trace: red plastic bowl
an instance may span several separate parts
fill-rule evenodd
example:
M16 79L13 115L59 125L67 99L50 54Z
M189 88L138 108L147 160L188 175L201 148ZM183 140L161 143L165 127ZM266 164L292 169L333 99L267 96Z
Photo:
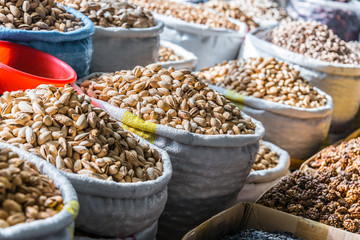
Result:
M36 88L39 84L52 84L59 87L72 83L76 80L77 77L75 71L67 64L61 60L51 55L36 49L23 45L5 41L0 41L0 91L1 95L5 91L10 91L30 89Z

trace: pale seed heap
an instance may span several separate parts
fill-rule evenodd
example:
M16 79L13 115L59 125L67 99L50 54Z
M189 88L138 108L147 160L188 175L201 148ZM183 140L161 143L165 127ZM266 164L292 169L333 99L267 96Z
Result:
M214 12L209 11L204 8L200 6L191 6L184 3L166 0L128 0L129 3L135 4L153 12L164 15L170 16L184 20L184 21L196 23L205 25L211 28L225 28L234 30L238 31L239 27L235 24L231 22L226 18Z
M184 70L176 71L172 68L167 69L163 68L162 70L160 65L152 64L145 67L136 67L132 70L124 70L120 72L104 74L99 77L95 77L82 83L81 86L82 90L90 96L103 100L117 107L123 108L146 121L196 133L209 135L226 134L236 135L241 134L254 134L255 124L249 119L246 120L242 118L240 110L233 104L228 101L225 97L209 88L206 84L198 79L188 70Z
M5 92L1 98L1 116L3 120L0 124L0 141L10 143L42 157L59 169L71 173L77 173L104 180L120 182L135 182L153 180L162 175L163 165L161 157L156 149L151 149L147 144L141 143L129 132L123 130L120 125L107 114L104 110L97 108L90 104L91 100L88 96L80 95L71 87L57 88L52 85L40 85L37 89L33 90L10 92Z
M40 174L35 165L25 161L17 156L18 155L8 149L0 149L0 228L4 228L15 225L20 223L31 222L35 220L48 218L53 216L61 210L63 206L63 200L60 191L56 188L51 179L46 175Z
M160 46L158 53L159 53L159 57L158 61L161 62L174 61L178 61L183 59L183 57L176 54L175 53L174 51L166 47L162 46Z
M276 152L270 151L272 150L268 147L262 144L260 146L259 152L257 153L257 157L255 162L253 166L252 167L251 172L260 170L264 170L276 167L278 164L279 160L279 156Z
M45 30L49 31L54 30L62 32L67 32L76 30L80 28L84 25L80 18L76 18L73 14L69 13L62 7L55 4L54 0L11 0L13 1L5 0L0 0L0 27L3 27L11 29L34 30L34 31Z
M246 13L239 9L241 4L237 3L239 2L229 1L216 0L212 0L210 1L205 3L204 6L212 9L223 14L228 17L236 19L242 22L246 23L249 29L253 29L259 27L259 24L254 21L252 17L247 15Z
M354 49L336 35L327 26L315 21L295 21L290 23L282 24L273 29L267 36L268 40L274 44L300 54L316 59L328 62L346 64L360 64L360 57L354 50Z
M286 63L278 61L273 58L251 58L247 60L242 59L231 61L202 70L198 74L199 78L203 79L207 82L227 89L235 91L245 96L250 96L284 104L304 108L314 108L326 105L327 101L325 96L321 94L316 90L305 80L301 77L299 72L293 69Z
M103 27L112 27L135 28L147 28L151 27L156 26L156 22L151 12L145 10L141 7L130 4L126 2L120 2L111 0L109 1L105 1L95 0L91 1L85 0L55 0L59 3L78 10L88 17L96 25Z

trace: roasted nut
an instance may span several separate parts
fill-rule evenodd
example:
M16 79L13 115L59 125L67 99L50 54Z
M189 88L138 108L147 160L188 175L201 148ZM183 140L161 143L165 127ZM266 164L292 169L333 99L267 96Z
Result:
M104 180L109 180L119 182L128 182L152 180L162 175L163 163L160 155L155 149L151 149L148 145L138 142L130 132L124 131L116 121L110 118L108 114L103 110L93 106L89 97L84 95L78 95L72 87L57 88L52 85L40 85L37 89L17 92L5 92L0 99L2 109L0 127L0 141L11 143L21 148L40 156L61 170L71 173L77 173ZM132 173L139 167L145 172L149 168L156 168L155 175L145 175L141 178L134 180ZM19 105L23 108L30 105L34 113L30 114L20 111ZM114 170L124 167L126 171L119 174ZM13 113L8 113L8 106L12 106ZM26 110L31 113L30 108Z
M252 167L251 172L260 170L264 170L276 167L278 165L279 159L279 155L275 152L271 151L271 149L265 145L261 144L260 147L260 148L257 154L257 157L253 166Z
M144 8L151 11L161 14L174 17L179 18L185 21L190 22L206 25L212 28L225 28L234 30L238 31L239 27L224 17L214 12L209 11L204 8L200 6L191 6L185 3L178 2L174 1L164 0L128 0L129 3L135 4Z
M175 54L174 51L166 47L162 46L161 45L158 52L159 56L159 57L158 61L160 62L175 61L179 61L183 59L183 57Z
M209 88L206 84L199 80L188 70L161 69L160 65L152 64L145 67L136 67L132 70L124 70L120 72L104 74L99 77L95 77L82 83L81 87L83 91L94 97L108 102L117 107L123 108L146 121L192 132L200 134L214 135L221 134L253 134L255 129L255 124L250 121L242 118L240 110L233 104L228 101L225 97Z
M61 6L57 6L55 2L51 0L38 1L38 0L16 0L12 1L4 1L0 6L0 27L15 29L31 30L35 31L46 30L54 30L62 32L67 32L76 30L80 28L84 25L80 18L76 18L73 14L69 13Z
M95 0L91 1L85 0L55 0L60 4L68 6L78 10L88 17L96 25L103 27L112 27L135 28L147 28L155 26L156 22L153 16L150 11L147 11L140 7L130 4L126 2L120 2L112 0L108 1L103 1Z
M253 29L259 27L259 24L254 21L252 17L247 15L246 13L241 10L240 11L241 5L241 3L233 1L228 1L230 2L218 0L212 0L204 4L204 6L212 9L223 14L224 15L228 17L236 19L242 22L246 23L249 29Z
M198 74L199 78L203 79L208 83L235 91L245 96L250 96L284 104L304 108L314 108L326 105L327 101L325 95L320 94L317 90L300 76L299 72L289 67L289 65L281 61L277 61L273 58L252 58L247 60L240 59L240 60L231 61L202 70Z
M269 32L265 38L272 43L289 50L316 59L329 62L345 64L360 64L360 56L354 51L355 50L331 31L327 26L315 21L295 21L278 26Z
M41 212L48 212L48 217L52 216L62 209L63 201L60 191L55 187L52 180L46 175L40 174L34 164L24 161L9 149L0 149L0 155L2 166L0 170L0 190L1 194L0 203L0 228L4 228L21 223L34 221L40 219L38 213ZM46 202L50 200L51 198L52 204L50 205L44 205L44 201Z

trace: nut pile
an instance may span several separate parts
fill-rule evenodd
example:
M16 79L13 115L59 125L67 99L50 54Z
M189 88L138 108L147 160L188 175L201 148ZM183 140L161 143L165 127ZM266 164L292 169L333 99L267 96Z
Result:
M239 27L234 23L233 23L226 18L214 12L209 11L200 6L191 6L184 3L166 0L128 0L128 2L141 6L146 9L157 13L181 19L188 22L191 22L205 25L211 28L225 28L234 30L238 31Z
M147 11L140 7L130 4L126 2L119 2L112 0L108 1L90 0L55 0L59 3L78 10L88 17L96 25L103 27L112 27L135 28L147 28L152 27L156 25L156 21L150 11Z
M290 67L284 62L278 61L273 58L252 58L245 60L243 59L231 61L202 70L198 74L199 78L203 79L207 82L227 89L235 91L245 96L250 96L284 104L304 108L314 108L326 105L326 97L317 91L306 81L301 77L299 72Z
M329 62L345 64L360 64L360 58L347 43L342 40L330 30L327 26L315 21L296 21L285 24L282 24L273 29L268 36L268 41L294 52L316 59Z
M308 172L297 171L288 176L281 179L281 181L262 196L258 203L263 205L269 207L295 215L307 218L341 229L356 233L360 233L360 200L359 196L360 188L360 179L356 167L350 172L337 172L335 167L328 171L312 173Z
M178 61L183 59L183 57L178 55L174 53L174 51L166 47L162 46L160 46L158 53L159 53L159 57L158 61L161 62L174 61Z
M228 101L225 97L209 88L205 83L201 81L188 70L182 70L176 71L172 68L166 69L162 69L160 65L152 64L145 67L136 67L132 70L124 70L116 73L104 74L99 77L95 77L82 83L80 88L89 95L107 102L117 107L123 108L146 121L158 124L161 124L199 134L215 135L220 134L228 134L232 135L245 134L253 134L255 129L255 125L250 119L246 120L242 118L240 110L233 104Z
M1 149L0 154L0 229L15 225L21 223L30 222L35 220L48 218L59 212L63 206L63 200L60 191L56 188L51 179L46 175L40 174L35 165L25 161L17 156L18 155L8 149Z
M235 2L229 1L229 2L218 0L212 0L204 4L205 7L211 8L218 12L219 12L225 15L225 16L233 18L245 23L246 23L249 29L253 29L259 27L259 24L256 23L253 19L253 18L247 15L242 11L240 9L241 4L237 3L239 2Z
M80 18L76 18L73 14L69 13L61 6L57 6L54 0L19 0L7 1L3 0L0 5L0 27L3 27L11 29L34 30L34 31L45 30L54 30L62 32L67 32L76 30L84 26Z
M34 90L10 92L5 92L0 99L1 107L0 140L9 143L14 144L21 148L40 156L61 170L71 173L77 173L104 180L120 182L135 182L153 180L162 175L163 165L161 157L156 149L152 149L146 144L140 143L130 132L124 131L116 121L110 118L104 110L97 108L90 104L91 100L88 96L78 94L72 87L66 86L62 88L57 88L52 85L41 85Z
M276 167L278 165L279 159L279 155L275 152L271 151L271 149L265 145L261 144L260 147L260 148L257 154L257 157L253 166L252 167L251 172L260 170L264 170Z
M280 7L279 3L273 0L237 0L234 2L237 2L237 6L239 6L240 10L244 12L249 16L260 20L284 21L286 22L291 21L291 19L288 15L286 11Z

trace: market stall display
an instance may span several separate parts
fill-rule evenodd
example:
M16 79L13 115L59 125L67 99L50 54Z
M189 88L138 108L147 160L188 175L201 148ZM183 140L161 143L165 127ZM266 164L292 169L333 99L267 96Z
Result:
M164 32L160 35L162 40L168 41L176 44L195 54L198 59L196 69L200 69L223 61L236 59L247 30L246 24L231 18L227 18L210 9L189 3L168 0L164 1L160 0L145 0L130 0L129 2L136 4L152 11L156 19L163 21L165 25Z
M312 84L328 94L332 97L334 104L334 110L332 114L331 133L340 133L345 130L354 117L359 107L360 100L358 92L360 91L360 81L357 80L360 75L360 66L358 63L359 59L356 54L350 46L335 35L327 27L314 22L309 22L297 21L291 23L273 27L255 30L246 36L245 42L240 55L244 58L257 57L274 57L279 60L285 61L300 72L301 76ZM303 44L293 39L305 39Z
M173 50L169 48L164 46L160 46L159 51L159 56L158 60L159 62L174 61L178 61L183 60L183 56L177 55Z
M333 105L331 97L313 86L303 79L300 73L282 61L278 61L273 58L261 58L261 57L226 62L212 67L201 70L197 75L212 85L209 86L223 94L230 100L236 104L247 114L262 122L266 130L264 140L272 142L287 151L292 158L305 159L318 151L329 130Z
M171 168L167 154L152 147L147 143L136 138L129 132L122 129L120 125L103 110L93 106L89 97L79 94L70 86L58 88L52 85L41 85L33 90L10 92L5 92L0 99L2 108L0 127L0 140L17 146L41 157L63 171L77 190L81 206L79 216L76 223L79 229L103 236L127 236L144 230L154 224L159 217L165 205L167 194L166 186L171 176ZM102 206L102 211L98 211L98 206ZM143 209L138 213L134 213L135 210ZM122 217L117 216L121 211ZM103 228L96 228L99 224ZM137 221L136 227L132 224ZM118 206L115 211L114 206Z
M139 65L144 65L156 62L158 54L159 42L159 35L162 31L164 26L162 22L155 19L152 13L138 6L130 4L127 2L120 2L112 0L108 1L86 0L55 0L59 3L76 9L86 15L95 25L95 32L92 38L94 49L93 59L91 63L90 72L100 72L115 71L118 69L129 69Z
M171 67L177 70L185 69L194 70L196 65L197 65L198 60L196 56L192 53L180 46L170 42L161 40L160 42L159 57L157 64L161 65L164 68L169 68Z

